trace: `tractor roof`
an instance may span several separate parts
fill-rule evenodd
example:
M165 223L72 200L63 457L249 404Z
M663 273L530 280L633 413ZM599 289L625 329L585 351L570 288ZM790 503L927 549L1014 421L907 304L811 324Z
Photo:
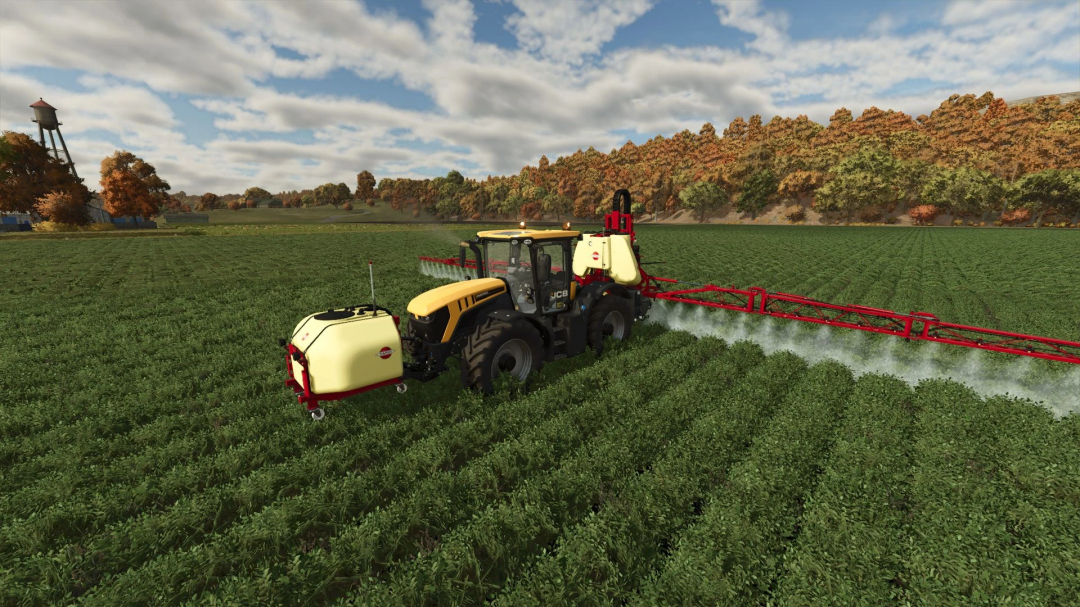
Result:
M559 230L507 229L509 230L494 230L478 232L477 236L482 239L503 240L520 239L529 238L535 240L575 238L581 234L577 231Z

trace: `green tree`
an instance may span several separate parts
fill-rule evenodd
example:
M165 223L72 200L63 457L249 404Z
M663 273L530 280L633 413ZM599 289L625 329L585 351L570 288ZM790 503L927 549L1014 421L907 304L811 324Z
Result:
M257 187L252 187L245 190L241 200L245 203L249 203L254 202L256 205L260 202L272 198L272 194L264 189Z
M646 213L646 208L644 204L640 202L633 202L631 206L631 214L635 217L640 217ZM711 135L715 136L715 131L713 131ZM706 126L712 126L707 123ZM704 132L704 126L703 129Z
M548 192L542 202L544 212L549 213L553 213L556 217L557 221L561 221L561 215L570 211L572 207L573 201L567 196L558 194L557 192Z
M713 183L705 181L698 181L682 189L678 195L683 207L700 214L699 221L703 222L708 211L713 210L726 203L728 199L727 194L723 189Z
M987 214L995 210L1003 212L1006 192L1005 181L988 172L969 167L962 167L954 170L941 170L932 175L926 182L921 191L920 197L923 204L930 204L945 209L961 217L982 213L985 219Z
M526 202L526 201L521 195L512 193L499 203L499 212L504 215L510 217L517 217L521 208Z
M777 197L778 191L778 181L772 171L766 168L750 175L743 184L740 194L735 203L736 210L741 213L751 212L751 220L756 219L756 215Z
M443 218L448 218L454 216L459 216L461 213L461 207L457 199L452 196L444 196L439 198L439 199L435 206L435 210L438 215Z
M842 160L829 173L831 179L816 191L815 208L822 211L838 210L846 211L849 223L854 212L865 207L876 205L885 206L897 200L896 178L897 162L890 154L879 148L865 148Z
M456 170L452 170L448 172L445 180L455 186L462 186L465 181L464 177Z
M1011 206L1028 208L1035 216L1035 226L1041 226L1044 215L1051 210L1063 213L1074 213L1073 221L1080 221L1080 169L1049 169L1027 174L1016 181L1011 189Z
M926 161L919 159L910 160L898 160L896 165L895 184L898 194L899 212L903 214L909 206L920 204L923 189L927 182L945 169Z
M342 183L337 184L327 183L316 188L314 194L316 204L320 206L330 204L336 208L348 200L352 197L352 193L346 184Z

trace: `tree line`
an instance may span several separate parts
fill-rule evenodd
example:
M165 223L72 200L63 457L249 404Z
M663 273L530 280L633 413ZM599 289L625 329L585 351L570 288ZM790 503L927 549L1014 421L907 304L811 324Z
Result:
M1006 222L1037 221L1055 215L1080 223L1080 99L1062 105L1057 97L1042 98L1031 104L1010 106L990 92L981 95L954 95L929 114L914 118L902 112L871 107L856 119L845 107L836 111L824 126L801 115L793 119L776 116L766 123L757 115L733 120L720 136L709 122L696 134L686 130L667 139L659 135L639 146L630 142L606 154L590 148L550 162L545 155L515 175L474 180L464 179L455 171L431 180L382 179L375 194L396 209L423 209L438 216L539 218L543 214L593 217L605 213L610 192L626 186L634 196L634 213L660 215L688 209L703 221L709 212L726 205L753 218L773 202L797 205L796 214L806 209L875 221L886 213L908 213L916 223L926 223L941 213Z
M696 135L687 129L668 138L659 135L639 146L630 142L606 154L590 148L550 162L546 156L515 175L468 179L455 170L434 179L376 178L367 170L358 173L355 191L343 183L327 183L312 189L272 193L255 186L240 194L168 194L169 187L149 164L127 152L118 152L103 161L101 198L110 214L149 217L163 209L175 211L238 209L268 203L288 207L373 205L380 200L399 212L419 216L422 211L438 217L538 219L545 215L591 218L604 214L611 191L626 187L634 195L634 214L668 214L687 209L701 220L724 204L753 218L774 202L794 205L789 218L803 217L805 209L877 222L886 213L906 213L917 223L928 223L941 213L1006 223L1028 222L1056 216L1080 223L1080 99L1062 105L1057 97L1046 97L1029 104L1010 106L990 92L980 95L954 95L929 114L914 118L902 112L871 107L857 118L841 107L824 126L801 115L796 118L736 118L720 134L707 122ZM80 222L79 203L94 195L28 136L6 131L0 145L0 210L32 211L57 221Z

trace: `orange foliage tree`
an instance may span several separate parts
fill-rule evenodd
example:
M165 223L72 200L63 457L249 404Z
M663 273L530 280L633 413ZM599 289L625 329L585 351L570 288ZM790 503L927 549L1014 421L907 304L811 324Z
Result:
M68 190L57 190L43 196L33 208L37 213L50 221L72 225L85 225L91 222L85 202L79 199Z
M937 216L941 213L941 209L934 205L919 205L909 210L909 216L916 225L926 225L932 223Z
M0 182L0 211L29 213L35 211L35 207L42 198L53 192L66 192L81 205L89 201L90 191L68 169L65 164L55 159L41 145L25 134L6 131L2 135L4 153L0 159L0 174L4 175Z
M157 175L155 167L126 151L119 151L103 160L101 165L102 187L100 195L104 202L104 209L113 216L133 216L148 219L159 212L160 208L167 202L169 185Z

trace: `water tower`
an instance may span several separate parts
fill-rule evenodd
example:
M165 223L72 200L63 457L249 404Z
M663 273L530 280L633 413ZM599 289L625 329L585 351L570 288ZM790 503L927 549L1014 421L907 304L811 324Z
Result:
M53 153L55 158L59 161L59 156L52 133L55 131L60 140L64 152L67 159L67 164L74 176L78 178L75 168L59 128L62 123L57 122L56 109L39 98L39 101L30 105L34 110L35 117L33 121L38 124L40 141L42 146L48 148L45 143L44 131L48 130Z

